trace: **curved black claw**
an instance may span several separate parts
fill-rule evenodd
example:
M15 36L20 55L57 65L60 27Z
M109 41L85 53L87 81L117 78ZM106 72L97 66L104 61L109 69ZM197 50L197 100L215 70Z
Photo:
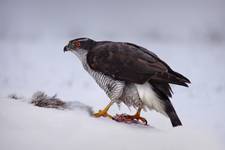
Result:
M140 117L139 120L140 120L145 124L143 125L148 125L148 123L146 119L142 117Z

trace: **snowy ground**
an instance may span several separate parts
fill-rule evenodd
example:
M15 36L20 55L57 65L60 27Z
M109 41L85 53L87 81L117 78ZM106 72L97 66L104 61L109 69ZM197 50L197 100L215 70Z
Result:
M42 40L34 42L22 41L17 41L13 43L17 50L11 49L9 41L1 41L1 60L0 85L1 89L0 112L0 149L6 150L15 149L48 149L52 148L57 149L74 149L78 148L91 149L102 149L106 147L109 149L132 149L153 147L155 149L223 149L225 137L225 119L224 107L225 85L223 81L225 72L223 67L225 63L225 52L223 47L203 46L197 46L190 48L186 46L174 45L144 44L145 47L149 47L154 50L160 57L166 61L176 70L184 74L191 79L192 85L188 88L174 86L174 92L173 103L183 123L184 127L172 128L169 120L163 116L154 112L147 112L143 114L149 121L151 127L145 127L133 125L120 124L106 119L96 119L89 116L86 112L77 110L69 110L65 111L35 107L25 101L24 102L8 99L7 95L15 93L28 101L34 92L41 90L50 95L57 93L59 97L67 101L79 101L90 106L95 110L102 108L108 103L108 99L91 78L85 72L82 68L79 61L71 54L63 53L64 40L55 39L49 43L50 40ZM134 113L133 109L130 111L123 105L119 111L116 105L109 111L114 114L123 112Z
M32 0L0 0L0 150L49 149L147 149L175 150L186 149L225 150L225 100L225 84L224 80L225 74L225 25L224 14L225 6L223 0L189 0L183 1L175 0L166 2L150 0L136 1L131 2L127 0L121 1L117 0L108 2L101 0L96 1L78 0L74 1ZM188 77L193 82L189 88L173 86L174 92L172 102L184 126L177 128L172 128L169 120L156 112L144 112L143 116L150 122L150 127L122 124L106 119L98 119L90 117L88 113L82 109L64 110L49 109L36 107L28 103L33 93L40 90L50 95L56 94L65 101L78 101L91 107L96 111L102 108L109 102L107 97L94 81L83 69L78 59L71 54L63 52L63 47L70 39L86 36L98 40L126 41L141 45L153 51L169 64L172 68ZM134 109L130 110L123 105L119 110L116 105L110 109L110 113L134 113ZM11 93L23 98L21 102L8 98Z
M51 149L60 150L65 149L69 150L76 149L129 149L142 149L151 148L163 150L164 149L183 149L187 150L198 149L213 150L222 149L218 140L217 137L208 131L201 128L197 130L194 126L193 128L187 126L176 128L170 128L166 129L153 127L147 127L135 125L120 124L106 119L98 119L92 118L85 112L77 109L73 110L67 110L67 111L36 107L33 106L24 102L6 99L2 99L0 103L0 117L1 121L0 128L1 135L0 136L0 146L1 150L29 149L36 150L44 149L45 150Z

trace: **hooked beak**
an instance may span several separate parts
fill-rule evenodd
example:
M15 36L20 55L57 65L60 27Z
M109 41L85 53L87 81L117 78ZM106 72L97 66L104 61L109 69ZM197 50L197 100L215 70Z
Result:
M63 50L65 54L66 51L69 51L68 46L65 46Z

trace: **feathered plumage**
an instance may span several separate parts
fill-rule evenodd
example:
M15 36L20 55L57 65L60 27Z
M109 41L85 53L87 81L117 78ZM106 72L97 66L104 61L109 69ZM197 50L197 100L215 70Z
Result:
M131 105L138 108L138 113L141 109L146 107L150 109L154 109L159 112L169 117L174 127L182 124L178 117L174 108L171 103L169 98L172 97L172 90L169 84L175 84L188 87L188 83L191 81L179 73L174 71L163 61L154 53L140 46L130 43L122 42L100 41L99 42L86 38L80 38L71 41L64 49L64 51L71 51L75 53L80 59L84 67L96 81L102 89L104 89L107 94L113 102L117 102L118 103L123 102L129 106Z

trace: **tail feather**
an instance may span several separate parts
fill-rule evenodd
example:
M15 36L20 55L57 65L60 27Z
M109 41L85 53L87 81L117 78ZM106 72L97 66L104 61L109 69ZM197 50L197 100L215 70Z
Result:
M166 107L166 112L171 122L173 127L180 126L182 126L182 124L173 106L171 103L171 102L168 101L165 105Z
M165 84L161 84L157 83L159 84L149 82L149 83L151 86L153 90L157 96L160 100L158 101L161 101L160 105L163 104L163 113L161 114L166 114L169 118L171 122L173 127L179 126L183 125L182 124L172 104L170 100L169 99L170 94L167 92L170 92L170 86Z
M182 124L176 113L172 112L174 113L170 113L168 114L173 127L180 126L182 126Z

